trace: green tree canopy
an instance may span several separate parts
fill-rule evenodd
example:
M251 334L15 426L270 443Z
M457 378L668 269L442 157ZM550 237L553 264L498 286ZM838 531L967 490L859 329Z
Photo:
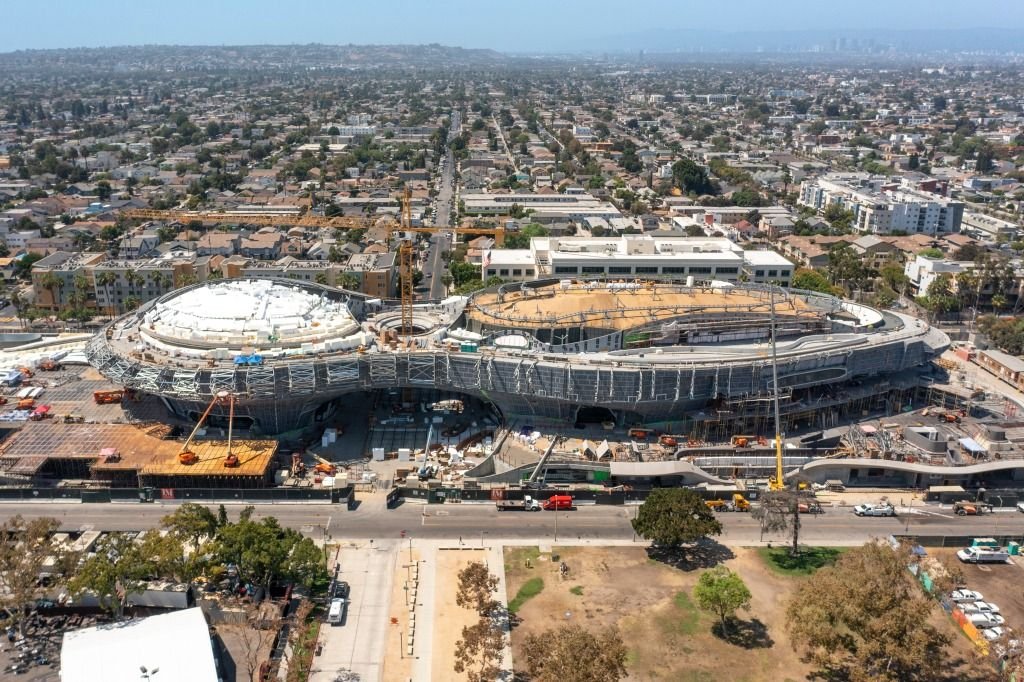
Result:
M722 531L721 524L696 492L685 488L655 488L641 506L632 522L633 529L641 536L659 546L677 548L685 544L692 544L710 535L720 535Z
M672 173L674 185L684 192L700 195L705 194L714 194L715 190L706 170L690 159L684 158L674 163L672 167Z
M830 294L834 292L834 288L830 283L823 273L816 270L804 268L798 268L794 273L791 283L791 287L795 289L800 289Z
M699 607L704 610L714 613L719 619L723 632L728 630L729 622L734 616L737 609L750 609L751 592L738 574L723 566L716 566L702 573L694 590L694 596Z

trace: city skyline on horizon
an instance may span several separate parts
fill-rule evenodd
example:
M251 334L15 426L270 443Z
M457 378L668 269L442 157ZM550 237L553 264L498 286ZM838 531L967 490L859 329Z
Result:
M554 6L534 0L525 0L511 10L496 10L468 0L453 0L427 5L399 0L388 14L367 6L339 7L325 0L305 0L286 15L267 20L279 6L269 0L252 0L243 6L235 2L211 5L194 0L182 0L172 9L116 0L85 3L58 0L57 5L17 5L5 8L9 26L21 28L8 34L4 51L147 45L277 45L318 43L333 45L440 44L465 48L488 48L507 53L538 52L550 53L618 51L647 48L652 51L692 50L700 32L753 35L791 34L793 40L808 33L822 33L821 40L862 32L876 32L883 35L907 32L965 32L1024 30L1024 4L1010 0L995 0L984 15L969 7L947 1L906 0L895 7L880 0L866 0L855 6L824 7L801 0L780 0L770 6L750 0L731 0L729 12L691 2L656 0L645 7L642 17L629 15L622 22L623 8L606 0L584 3L571 1ZM758 49L757 43L737 45L739 51ZM673 34L679 34L681 44L674 46ZM990 28L997 16L999 28Z

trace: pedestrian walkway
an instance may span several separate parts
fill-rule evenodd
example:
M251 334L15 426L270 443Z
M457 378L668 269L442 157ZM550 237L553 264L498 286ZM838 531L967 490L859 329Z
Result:
M360 682L380 682L386 646L388 615L393 576L399 548L396 541L381 543L362 542L347 544L340 549L336 560L342 565L338 578L350 584L349 604L341 625L335 626L324 624L320 631L321 655L314 658L309 681L314 682L332 682L340 671L350 671L359 675Z

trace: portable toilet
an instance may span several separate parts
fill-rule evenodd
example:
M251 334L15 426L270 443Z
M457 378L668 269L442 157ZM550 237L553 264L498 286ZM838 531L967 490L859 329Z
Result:
M1020 553L1020 544L1015 541L1010 541L1007 546L1007 551L1009 555L1014 556L1018 556Z
M982 547L995 549L999 547L999 543L993 538L973 538L971 545L973 547Z

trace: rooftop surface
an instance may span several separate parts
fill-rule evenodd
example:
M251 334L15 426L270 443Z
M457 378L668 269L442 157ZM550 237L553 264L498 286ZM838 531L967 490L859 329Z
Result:
M469 317L485 324L537 327L565 324L599 324L602 328L630 329L646 323L672 319L688 313L770 313L770 302L766 293L762 296L749 291L729 288L715 289L685 288L673 285L593 283L562 288L558 284L535 289L528 288L503 292L491 291L476 295L467 311ZM814 318L823 316L823 311L813 308L799 298L789 297L775 301L776 315Z
M289 347L348 335L358 330L358 326L343 300L330 298L311 290L268 279L221 281L191 289L158 303L146 314L140 331L142 335L166 343L190 346L238 349L245 347Z
M147 669L155 680L187 680L191 682L216 682L218 677L207 623L200 608L192 608L165 614L78 630L65 633L62 644L60 679L64 682L135 682L150 677L139 673Z
M265 473L276 451L277 442L273 440L233 440L231 450L239 459L239 467L225 468L223 462L228 450L226 442L221 440L194 440L189 449L199 456L199 461L191 465L179 464L177 456L183 445L182 441L162 439L135 425L123 424L64 424L51 421L29 423L5 442L0 450L0 458L14 462L14 473L33 473L21 470L31 466L33 471L42 466L46 459L97 459L93 468L99 471L137 470L146 475L208 476L213 475L257 476ZM117 458L105 458L105 451L118 454Z

